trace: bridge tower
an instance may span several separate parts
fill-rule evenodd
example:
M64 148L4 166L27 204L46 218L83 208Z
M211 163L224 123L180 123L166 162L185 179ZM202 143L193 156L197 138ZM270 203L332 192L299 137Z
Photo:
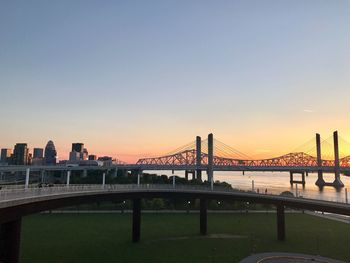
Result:
M317 157L317 165L318 167L322 167L321 149L321 143L320 134L317 133L316 135L316 139ZM323 178L323 173L322 169L319 169L318 172L318 178L315 184L321 188L325 186L325 182Z
M212 183L213 179L213 135L211 132L208 136L208 166L207 170L208 178L208 182Z
M334 156L335 160L334 161L334 165L335 179L333 183L333 186L337 188L345 187L344 186L344 185L340 179L340 172L339 165L340 167L339 159L339 155L338 138L338 133L336 130L333 134L334 150Z
M196 168L197 166L196 175L196 179L198 180L202 180L202 172L200 168L201 166L201 138L202 137L198 136L196 138Z

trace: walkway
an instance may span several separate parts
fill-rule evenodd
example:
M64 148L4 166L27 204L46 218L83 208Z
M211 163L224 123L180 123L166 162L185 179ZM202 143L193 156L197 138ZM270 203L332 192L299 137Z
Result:
M300 263L304 262L325 263L346 263L346 262L319 256L300 254L288 253L284 253L275 252L271 253L265 253L253 255L240 261L239 263Z

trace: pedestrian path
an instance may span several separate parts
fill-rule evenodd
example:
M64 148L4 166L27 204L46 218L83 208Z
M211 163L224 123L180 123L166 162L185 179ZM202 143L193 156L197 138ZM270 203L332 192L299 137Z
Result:
M270 253L266 253L256 254L248 257L239 262L240 263L305 263L309 262L318 263L346 263L346 262L319 256L300 254L276 252L272 252Z

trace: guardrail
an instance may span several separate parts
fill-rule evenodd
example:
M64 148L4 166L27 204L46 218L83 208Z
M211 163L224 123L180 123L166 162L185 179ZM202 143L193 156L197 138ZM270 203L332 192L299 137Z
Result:
M147 189L152 190L170 190L174 191L179 190L189 190L225 192L248 192L261 195L267 195L276 196L280 195L282 191L277 191L265 193L266 192L259 193L252 191L243 190L226 188L227 187L214 186L213 190L210 186L192 185L185 185L159 184L114 184L98 185L92 184L78 185L54 185L42 187L38 187L37 185L31 185L26 189L23 185L19 186L9 186L3 187L0 191L0 202L35 197L49 196L61 194L66 194L82 192L118 192L118 191ZM345 202L339 202L339 200L329 200L312 198L305 196L294 196L294 198L313 199L311 200L329 201L337 203L347 203L347 199Z

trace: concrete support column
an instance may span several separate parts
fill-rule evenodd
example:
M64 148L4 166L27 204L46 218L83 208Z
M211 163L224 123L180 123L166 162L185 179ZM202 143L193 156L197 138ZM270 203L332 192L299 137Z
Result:
M69 186L70 184L71 171L69 169L67 172L67 176L66 185Z
M172 182L172 183L174 190L176 185L175 186L176 181L175 183L176 179L175 175L173 175Z
M185 170L185 179L188 180L188 172L189 171Z
M118 173L118 168L116 168L113 173L113 177L117 177Z
M26 170L25 185L26 190L29 186L30 172L30 168L27 168Z
M102 178L102 188L106 187L105 186L106 177L106 173L104 170Z
M197 168L196 172L197 176L196 175L197 180L202 180L202 172L200 168L201 166L201 138L202 137L198 136L196 138L196 164Z
M141 219L141 199L139 198L133 200L133 209L132 228L132 242L136 243L139 242L140 238Z
M41 183L44 183L45 181L45 170L41 170Z
M279 204L278 206L277 204L277 237L279 241L284 241L285 239L285 220L284 205Z
M212 182L213 178L213 135L212 133L208 135L208 181L211 182Z
M305 179L305 172L303 171L290 171L290 181L291 187L294 183L297 184L302 184L304 188L306 182ZM294 178L294 174L300 174L301 176L301 180L295 180Z
M316 135L316 139L317 157L317 166L321 168L322 166L321 149L321 143L320 134L317 133ZM323 178L323 172L320 168L318 171L318 178L315 184L318 186L322 188L325 184L325 182Z
M203 198L201 199L200 200L200 234L202 235L206 235L207 233L207 200Z
M142 171L140 170L138 171L137 172L137 185L140 186L140 181L142 173Z
M304 188L305 186L305 172L302 172L301 177L302 175L302 184Z
M340 179L340 172L339 165L340 167L339 160L339 155L338 138L338 134L336 130L333 134L334 148L334 158L335 158L334 162L335 168L334 166L335 172L335 179L333 183L334 187L338 188L343 187L344 187L344 185Z
M88 174L88 172L85 168L85 170L83 170L83 177L86 178Z
M20 246L21 224L21 218L19 218L19 219L5 223L1 224L0 229L0 262L9 263L18 263L19 261Z

